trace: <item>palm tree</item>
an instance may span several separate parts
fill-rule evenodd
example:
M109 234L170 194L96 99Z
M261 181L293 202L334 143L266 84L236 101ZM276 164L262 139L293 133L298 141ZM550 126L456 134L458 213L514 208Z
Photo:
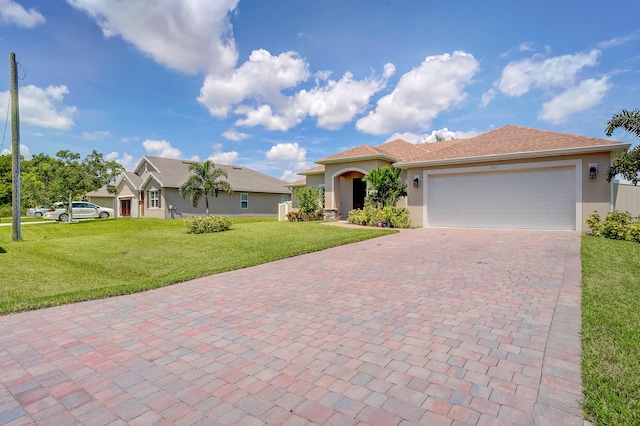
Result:
M400 179L401 169L385 165L372 170L366 175L362 179L370 185L367 197L368 201L382 207L391 206L395 206L400 197L407 195L406 186Z
M610 182L616 175L620 174L635 185L640 181L638 174L640 173L640 145L621 154L614 162L607 172L607 181ZM614 115L606 123L605 134L610 137L617 128L621 128L634 134L638 138L640 138L640 109L636 109L632 111L624 110Z
M640 139L640 109L636 109L632 111L625 110L623 109L620 113L614 114L611 119L606 122L605 134L610 137L617 128L621 128L634 134Z
M197 207L200 200L204 195L205 199L205 212L208 217L209 209L208 194L217 197L219 193L225 192L230 196L233 192L231 185L225 180L220 179L221 177L228 178L227 172L220 168L216 168L212 160L206 160L202 163L191 163L188 170L193 173L179 189L179 193L182 198L186 198L190 194L193 207Z

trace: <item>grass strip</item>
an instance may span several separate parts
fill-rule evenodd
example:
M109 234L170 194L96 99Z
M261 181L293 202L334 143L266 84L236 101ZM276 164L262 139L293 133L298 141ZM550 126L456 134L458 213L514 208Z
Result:
M352 229L324 225L318 222L283 223L268 218L234 218L231 230L219 233L195 235L188 234L182 220L130 219L90 220L69 224L61 223L24 226L22 230L22 242L11 242L11 228L0 227L0 263L2 267L0 282L0 314L4 314L147 290L203 276L256 265L280 259L385 235L393 231L372 228Z
M582 332L583 343L582 356L583 387L585 395L584 408L586 418L598 425L640 425L640 244L592 237L582 237L583 292L582 297L582 309L583 313Z

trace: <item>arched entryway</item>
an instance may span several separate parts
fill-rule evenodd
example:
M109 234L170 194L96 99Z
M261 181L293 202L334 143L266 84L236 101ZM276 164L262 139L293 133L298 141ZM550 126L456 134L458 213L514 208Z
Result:
M335 203L336 208L340 210L340 219L346 220L350 210L364 207L364 202L366 195L366 183L362 179L365 174L364 170L351 170L342 170L339 174L334 175L333 180Z

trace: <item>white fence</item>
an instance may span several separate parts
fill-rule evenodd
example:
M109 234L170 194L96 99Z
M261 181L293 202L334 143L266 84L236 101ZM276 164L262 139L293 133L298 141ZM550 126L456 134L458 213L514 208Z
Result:
M281 221L286 221L287 217L286 216L288 212L292 210L292 201L288 201L288 202L278 204L278 220Z
M635 187L632 183L616 182L614 183L613 204L613 210L628 211L633 217L640 215L640 185Z

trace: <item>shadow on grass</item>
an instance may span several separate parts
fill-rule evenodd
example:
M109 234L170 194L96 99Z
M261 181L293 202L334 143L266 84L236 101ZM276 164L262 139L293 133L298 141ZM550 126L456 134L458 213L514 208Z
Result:
M0 246L0 254L2 254L7 253L5 249L4 248Z

